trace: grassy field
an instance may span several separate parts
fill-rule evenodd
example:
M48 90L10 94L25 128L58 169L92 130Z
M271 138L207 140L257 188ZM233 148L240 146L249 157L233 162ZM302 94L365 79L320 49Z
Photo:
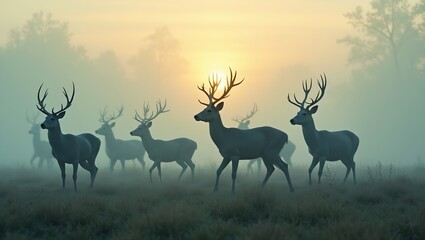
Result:
M236 194L232 195L228 168L222 175L219 192L212 192L215 174L214 168L197 169L195 181L191 181L187 173L180 182L175 181L178 172L168 168L163 168L163 182L159 183L155 173L154 183L150 184L146 173L141 173L141 169L128 169L124 175L120 169L112 174L107 169L101 169L96 180L94 189L89 188L89 176L83 169L79 169L78 192L73 192L71 172L67 172L67 190L62 190L59 170L55 168L50 170L33 170L26 168L9 168L0 170L0 239L219 239L413 239L425 239L425 172L416 168L408 169L403 171L380 165L358 170L358 185L352 185L352 177L344 186L341 182L343 172L326 169L323 184L308 186L306 169L291 169L295 192L290 194L283 173L275 171L266 188L259 188L261 179L256 176L248 176L244 168L239 171L237 182ZM315 171L314 180L318 177Z

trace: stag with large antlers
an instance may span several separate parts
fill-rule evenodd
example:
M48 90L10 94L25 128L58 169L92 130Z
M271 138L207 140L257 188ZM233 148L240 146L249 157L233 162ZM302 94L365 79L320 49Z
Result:
M201 121L208 122L210 135L223 158L222 162L217 170L214 191L218 191L218 184L221 173L228 164L232 161L232 192L235 193L235 184L236 176L239 160L254 159L261 157L267 169L267 173L262 184L264 186L275 169L273 164L284 172L291 192L293 191L291 180L289 175L288 166L279 156L280 151L288 139L287 134L277 129L270 127L260 127L251 129L243 130L235 128L227 128L223 125L219 111L223 110L224 102L221 101L228 97L232 88L241 84L244 79L236 83L237 72L233 73L230 68L230 79L227 77L227 86L225 86L221 96L215 96L222 79L217 75L210 76L209 81L209 91L206 90L204 84L197 88L201 91L208 97L208 104L198 100L201 104L207 106L204 110L194 116L196 121Z
M163 106L160 100L156 102L156 112L152 112L149 116L150 109L149 104L144 103L143 110L143 117L136 112L134 119L140 123L138 127L130 133L133 136L140 136L143 144L150 159L154 162L152 166L149 170L151 184L152 182L152 171L157 167L160 182L162 178L161 167L162 162L176 162L183 168L178 178L179 180L189 165L193 181L195 164L192 161L193 154L197 148L196 142L187 138L179 138L171 140L161 140L153 139L149 129L152 125L152 122L158 115L170 111L165 109L166 107L166 100Z
M330 132L325 130L318 131L316 129L312 115L317 112L318 108L317 104L322 98L324 96L327 83L326 75L320 75L321 79L317 81L320 90L315 98L310 98L310 102L307 101L312 85L312 81L308 82L304 80L303 84L304 98L301 102L295 96L293 101L288 94L288 101L300 109L296 116L289 121L293 125L301 125L304 138L309 149L309 153L314 157L308 171L309 173L309 183L312 184L311 178L311 174L316 165L319 163L318 182L320 184L322 174L325 161L336 161L341 160L347 169L344 179L344 183L345 183L350 172L352 169L354 183L356 183L355 167L354 156L358 148L359 142L359 138L353 133L347 130Z
M50 144L46 141L41 140L40 127L39 123L37 123L37 119L39 115L40 114L36 114L31 120L27 114L27 122L31 124L32 125L30 131L29 129L29 134L33 135L33 141L32 139L33 144L34 152L30 160L30 163L33 168L34 166L34 160L38 158L39 162L38 164L38 168L42 167L44 162L46 162L47 167L51 167L53 163L52 158L53 160L53 157L51 149Z
M250 120L258 111L257 105L255 103L254 106L250 113L247 114L244 118L238 117L233 118L233 122L234 121L238 123L238 128L244 130L249 129ZM288 139L288 141L284 146L279 155L281 156L288 165L292 166L292 163L291 158L295 150L295 144ZM248 174L249 172L253 173L252 165L257 162L257 172L259 175L261 168L261 158L256 158L258 159L253 159L249 160L249 162L247 166L248 168Z
M74 190L77 191L77 183L76 185L78 165L79 165L91 173L91 186L92 188L98 169L94 163L100 147L100 139L89 133L84 133L79 135L65 134L62 133L59 121L61 119L65 116L65 111L71 106L75 93L75 86L73 83L73 91L71 97L68 96L67 91L63 87L63 93L67 102L65 106L61 105L61 109L59 111L55 112L53 107L51 112L46 110L46 105L44 102L48 94L47 89L44 93L44 97L40 97L40 93L43 85L42 83L38 91L38 102L37 109L46 115L45 121L41 125L41 129L48 129L48 138L52 151L53 156L57 159L61 172L62 180L62 187L65 188L65 163L72 164L73 168L73 176Z
M100 114L100 118L99 120L102 124L102 126L94 132L97 134L105 136L106 153L110 160L110 171L112 172L117 160L119 160L121 164L123 171L125 168L125 161L137 159L143 167L143 171L145 168L145 162L144 160L145 150L141 141L137 140L126 140L116 139L113 132L112 128L115 126L115 122L110 123L122 116L123 111L124 107L120 107L117 114L107 116L107 109L105 108Z

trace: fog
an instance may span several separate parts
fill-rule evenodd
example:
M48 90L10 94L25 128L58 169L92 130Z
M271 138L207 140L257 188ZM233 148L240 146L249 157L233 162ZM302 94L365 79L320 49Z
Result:
M355 158L357 166L373 166L377 161L399 165L414 165L424 160L425 132L425 73L424 68L425 54L423 17L424 1L402 1L414 6L419 5L413 28L408 30L397 24L395 43L399 43L396 66L388 49L381 37L373 38L350 21L346 14L354 12L359 5L364 12L373 11L370 1L300 1L285 3L278 1L216 1L212 4L195 1L173 2L137 1L80 1L68 3L54 1L29 1L1 2L0 43L0 103L2 115L0 141L0 166L28 166L33 151L32 138L28 133L32 125L26 121L26 115L32 116L37 113L37 91L40 85L50 90L46 99L47 109L59 109L66 101L62 93L62 86L71 93L73 81L76 87L75 100L60 123L63 133L79 134L85 132L93 133L100 125L100 111L106 107L112 112L124 105L123 116L115 121L114 136L121 139L138 139L128 134L140 124L133 119L135 110L141 111L144 101L152 105L159 99L166 99L169 112L160 115L154 120L151 129L153 138L166 140L181 137L193 139L199 145L193 159L197 166L219 165L221 158L209 135L207 123L195 121L193 117L204 108L197 100L206 101L206 97L196 86L206 82L214 70L228 74L228 67L238 71L238 79L246 79L241 85L233 88L220 114L226 127L237 127L232 118L248 114L255 102L259 110L251 120L250 127L271 126L286 132L297 147L292 161L295 166L308 166L311 160L300 126L293 126L288 122L299 110L286 100L288 94L302 97L302 80L313 79L313 96L319 90L315 80L325 73L328 79L328 86L314 118L317 129L330 131L348 129L360 137L360 146ZM98 136L102 141L101 150L96 163L103 168L109 164L104 149L104 137ZM364 37L373 49L366 54L351 36ZM41 138L47 141L47 130L41 130ZM42 122L44 118L42 113L37 121ZM147 167L152 164L146 157Z

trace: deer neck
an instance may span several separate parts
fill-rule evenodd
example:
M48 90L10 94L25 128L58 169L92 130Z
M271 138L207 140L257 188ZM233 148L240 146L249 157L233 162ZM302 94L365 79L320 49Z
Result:
M116 139L115 138L113 131L111 129L111 131L104 135L105 136L105 140L106 146L111 146Z
M312 118L312 120L302 125L303 136L304 136L305 141L310 149L314 149L317 146L318 142L318 131L316 130L314 121Z
M225 139L225 131L226 129L223 124L221 118L219 114L218 117L209 122L209 129L211 138L216 145L217 146L221 146Z
M152 149L153 146L155 141L152 137L149 128L147 131L143 132L142 136L141 137L144 148L148 151L148 150Z
M63 143L63 134L62 134L60 125L58 123L58 126L50 129L48 129L48 139L52 149L59 150L65 147Z
M41 140L40 133L41 132L35 132L31 135L33 135L33 146L36 147L39 145L40 145Z

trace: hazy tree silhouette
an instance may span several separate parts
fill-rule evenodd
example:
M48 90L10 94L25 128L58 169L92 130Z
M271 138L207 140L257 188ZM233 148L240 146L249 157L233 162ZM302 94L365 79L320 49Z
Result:
M142 79L148 85L149 81L156 82L157 84L167 80L173 79L173 81L187 71L188 63L180 53L180 43L166 27L161 27L144 39L144 47L140 48L136 55L132 56L127 63L133 68L136 79Z
M363 8L359 6L352 12L346 13L345 15L353 29L357 31L358 35L349 35L337 41L346 44L351 48L348 60L350 64L359 64L364 71L372 73L376 70L380 74L393 68L393 72L389 72L387 77L395 76L397 80L414 77L411 73L418 72L418 64L425 55L424 32L424 25L417 25L418 17L423 16L424 10L424 3L411 6L407 0L372 0L370 4L371 10L366 13Z

